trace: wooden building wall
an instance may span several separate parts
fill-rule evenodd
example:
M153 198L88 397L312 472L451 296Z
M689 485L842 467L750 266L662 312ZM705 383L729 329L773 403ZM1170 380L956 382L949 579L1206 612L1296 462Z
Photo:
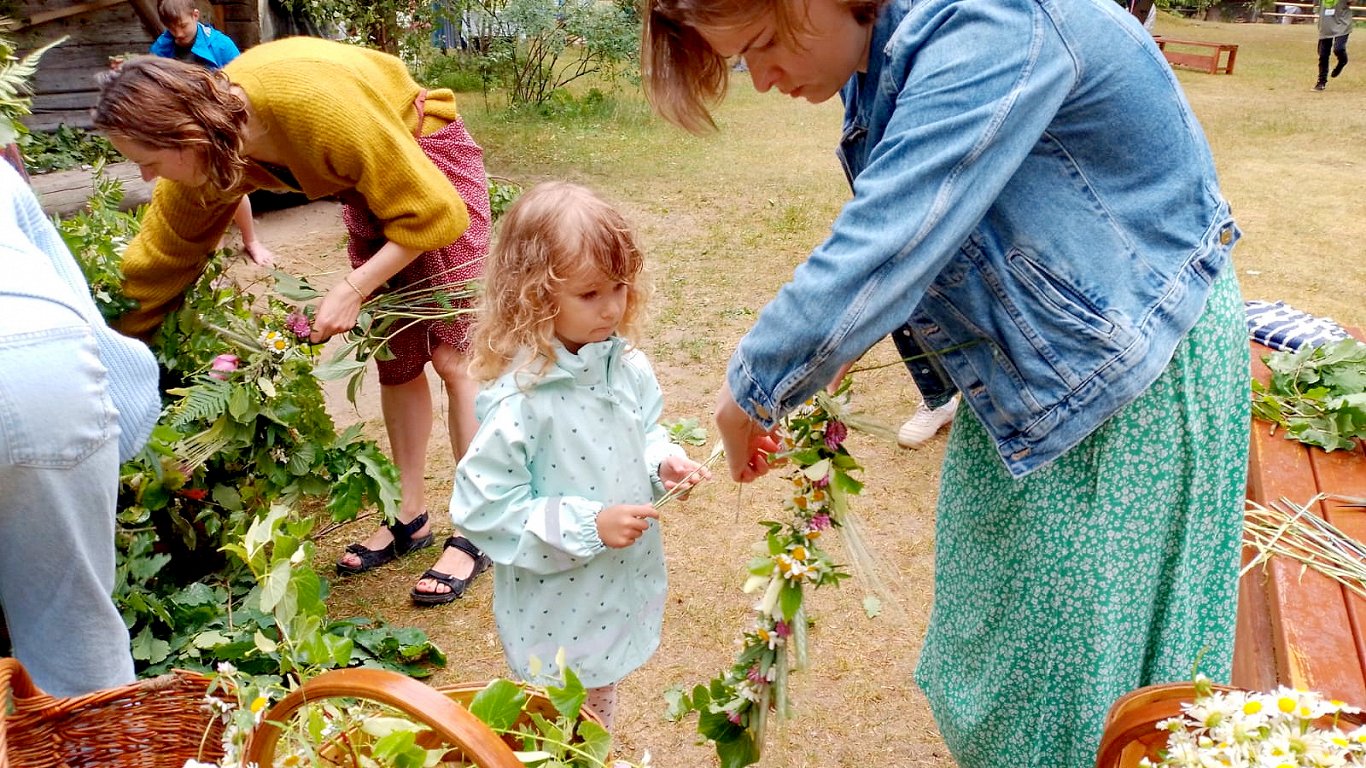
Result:
M107 69L109 57L145 53L162 28L156 14L156 0L20 0L16 16L20 26L11 33L21 55L65 35L69 40L44 55L34 79L33 114L24 121L33 130L46 130L63 123L84 128L90 127L90 112L98 93L98 75ZM222 0L215 4L199 0L201 19L226 32L243 49L261 42L259 19L261 0Z

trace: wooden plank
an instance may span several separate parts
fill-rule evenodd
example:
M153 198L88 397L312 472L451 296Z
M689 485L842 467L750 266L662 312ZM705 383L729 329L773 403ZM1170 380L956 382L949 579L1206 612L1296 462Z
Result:
M1217 56L1168 50L1164 50L1164 55L1170 65L1189 67L1203 71L1213 73L1217 64Z
M80 210L84 207L93 191L93 177L89 170L74 170L42 174L32 178L33 186L44 211L51 215L67 215ZM125 196L121 207L125 210L149 202L153 184L142 180L139 168L131 162L109 164L105 169L105 173L123 181Z
M164 28L160 20L154 0L131 0L130 4L144 30L153 40L160 35Z
M50 22L126 3L129 0L90 0L90 1L39 12L27 17L22 17L15 29L21 29L40 25Z
M1315 450L1311 451L1318 484L1322 492L1350 498L1366 499L1366 449L1359 444L1355 451L1337 451L1330 453ZM1366 507L1355 506L1346 501L1332 498L1325 500L1326 519L1345 534L1360 542L1366 542ZM1366 669L1366 598L1342 586L1349 627L1356 649L1356 661L1359 668ZM1366 706L1366 699L1358 699L1351 702L1359 706Z

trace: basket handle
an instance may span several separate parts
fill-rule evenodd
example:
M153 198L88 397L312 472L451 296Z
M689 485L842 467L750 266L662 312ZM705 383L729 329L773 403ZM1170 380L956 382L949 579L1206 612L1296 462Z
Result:
M13 658L0 658L0 768L10 768L7 732L7 714L14 702L41 697L52 699L34 684L29 674L20 662Z
M460 705L430 686L400 674L381 669L352 668L328 671L309 680L271 707L253 733L244 755L243 765L254 764L266 768L274 766L275 749L283 731L280 724L288 722L297 711L310 701L341 697L366 699L394 707L429 727L444 741L460 749L480 768L523 768L523 764L509 747L485 724Z

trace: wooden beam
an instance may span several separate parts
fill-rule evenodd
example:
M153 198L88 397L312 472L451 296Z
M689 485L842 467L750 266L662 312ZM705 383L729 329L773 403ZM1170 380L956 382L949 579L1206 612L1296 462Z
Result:
M156 2L152 0L129 0L132 7L145 29L155 40L164 30L157 11Z
M129 0L89 0L91 1L60 8L37 12L26 18L21 18L15 30L39 25L71 16L122 4Z

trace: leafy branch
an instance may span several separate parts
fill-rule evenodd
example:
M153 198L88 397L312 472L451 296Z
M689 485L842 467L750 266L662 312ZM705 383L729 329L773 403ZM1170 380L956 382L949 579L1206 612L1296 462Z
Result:
M1253 380L1253 414L1284 429L1287 437L1329 450L1354 449L1357 440L1366 438L1366 344L1354 339L1345 339L1317 347L1308 347L1292 352L1279 352L1264 358L1272 373L1269 386Z

